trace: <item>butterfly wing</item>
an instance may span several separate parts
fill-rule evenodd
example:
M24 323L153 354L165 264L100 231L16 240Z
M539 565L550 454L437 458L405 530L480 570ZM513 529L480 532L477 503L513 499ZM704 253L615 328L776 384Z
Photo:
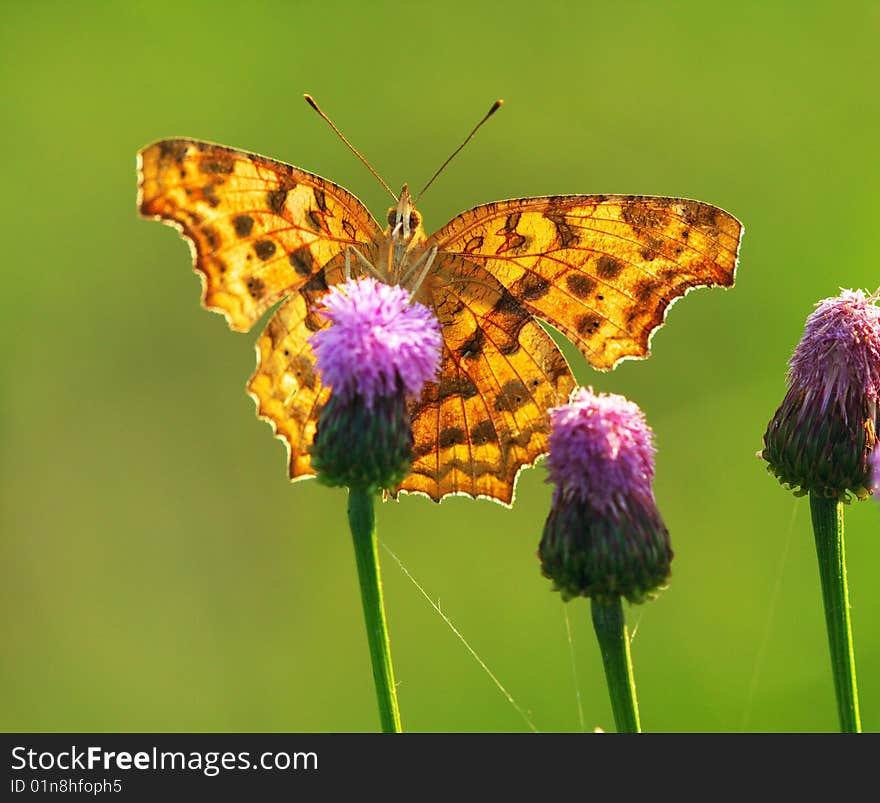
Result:
M546 451L548 409L566 400L575 384L567 362L551 338L518 300L481 266L442 252L418 297L433 308L442 326L444 345L439 382L429 384L411 408L415 448L412 472L402 483L401 490L424 493L436 501L450 494L462 494L512 503L516 478L521 468L530 465Z
M232 330L247 332L271 304L314 279L331 259L351 244L368 253L382 232L364 205L344 189L306 171L251 153L190 139L170 139L151 144L139 154L139 206L141 214L177 226L190 241L194 254L194 267L203 279L203 305L224 314Z
M195 271L202 277L202 302L205 307L224 314L231 329L247 332L271 305L286 296L257 342L258 366L247 387L257 403L260 416L268 420L289 447L291 478L311 474L308 453L319 409L327 394L315 375L313 354L305 340L325 323L315 312L315 304L328 286L341 280L344 248L354 246L368 258L374 260L375 243L383 231L359 200L339 186L300 169L258 155L191 139L166 139L150 145L139 154L139 208L142 215L176 226L192 245Z
M648 357L651 337L663 322L671 303L696 287L733 286L742 226L733 216L715 206L686 199L643 196L560 196L510 200L477 207L460 215L429 238L427 245L481 266L512 294L529 313L550 323L568 336L596 369L609 370L625 358Z
M669 305L695 287L733 284L742 227L736 219L717 207L684 199L637 196L566 196L510 200L481 206L461 214L428 239L427 247L438 246L436 267L420 292L420 299L432 305L443 323L445 344L440 383L428 387L412 411L417 456L412 475L405 480L401 489L425 492L435 500L454 493L487 496L509 505L513 498L517 473L547 451L547 409L566 400L575 383L562 355L535 318L543 319L568 335L595 368L608 370L625 358L647 357L652 334L663 323Z
M290 295L272 316L257 342L258 365L248 384L248 391L257 405L259 416L270 423L276 435L287 446L290 478L295 479L316 474L311 467L310 453L320 413L329 396L330 388L322 385L316 372L314 355L307 339L326 324L326 319L316 313L317 304L327 286L323 281L329 273L335 283L342 278L341 260L337 257L319 275L322 287L308 287Z

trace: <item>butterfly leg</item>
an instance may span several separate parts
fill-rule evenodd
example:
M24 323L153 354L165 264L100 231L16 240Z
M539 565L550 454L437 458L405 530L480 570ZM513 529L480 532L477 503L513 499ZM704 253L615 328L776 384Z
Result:
M423 254L409 269L400 282L401 286L405 286L411 278L424 260L425 263L416 281L410 291L414 297L417 292L438 253L438 248L435 246Z
M377 269L362 255L358 249L352 246L348 246L345 250L345 277L348 281L351 277L351 262L350 258L352 253L363 267L377 279L384 282L384 279Z

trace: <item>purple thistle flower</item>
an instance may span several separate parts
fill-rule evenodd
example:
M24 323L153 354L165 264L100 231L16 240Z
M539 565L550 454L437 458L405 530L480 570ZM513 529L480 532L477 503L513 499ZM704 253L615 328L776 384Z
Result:
M584 595L606 603L622 596L633 602L641 602L668 581L672 556L668 532L657 509L652 487L655 450L651 431L639 406L616 394L598 394L583 388L574 391L568 404L550 410L549 480L555 484L552 504L539 549L543 572L566 599Z
M557 493L573 495L582 501L589 501L595 509L604 513L613 507L618 496L632 493L651 495L655 451L651 432L639 407L622 396L613 394L594 394L592 388L579 388L574 391L568 403L550 410L549 456L547 462L551 480L557 487Z
M811 492L823 497L845 500L850 492L859 498L866 496L870 485L868 458L876 442L878 399L880 395L880 310L877 306L877 295L866 296L862 291L842 290L840 296L821 300L807 319L803 336L790 359L787 380L789 387L783 402L768 425L761 455L768 462L770 471L799 495Z
M439 323L426 306L411 302L410 292L399 286L388 285L367 277L334 286L324 298L324 312L331 325L310 337L323 383L331 388L331 395L320 416L311 452L312 465L326 484L372 491L395 488L409 472L412 459L413 438L407 400L420 394L425 383L436 376L443 341Z
M323 300L324 314L332 324L310 338L323 383L329 386L337 397L349 400L357 394L371 410L377 398L397 394L399 385L407 397L418 397L425 383L435 378L442 344L442 336L438 321L426 306L412 302L409 292L401 286L384 284L370 277L351 280L333 287Z

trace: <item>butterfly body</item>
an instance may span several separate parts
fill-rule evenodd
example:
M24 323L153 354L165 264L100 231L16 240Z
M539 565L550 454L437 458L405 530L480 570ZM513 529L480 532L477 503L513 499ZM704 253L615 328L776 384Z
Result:
M263 417L288 447L292 479L314 474L308 456L319 413L329 393L316 374L308 338L327 323L318 310L326 289L350 276L369 275L407 287L436 314L443 328L444 347L440 375L410 407L415 444L413 469L399 489L440 499L449 494L480 496L511 504L517 473L546 452L548 408L566 401L575 384L569 366L539 320L548 322L574 342L593 366L606 371L623 359L646 357L653 332L662 324L670 304L696 286L732 286L742 227L731 215L708 204L676 197L580 195L514 199L468 209L428 237L405 185L383 228L356 198L340 186L300 169L254 154L196 140L177 138L156 142L139 153L139 208L142 214L176 226L192 245L195 271L202 277L204 307L223 313L232 329L247 332L271 305L281 302L257 342L258 366L247 387Z
M404 184L397 205L388 209L388 226L384 233L384 239L377 246L377 263L371 263L353 246L346 247L346 276L351 275L352 254L368 273L387 283L402 285L415 292L433 262L437 249L430 249L426 247L421 215L416 211L406 184Z

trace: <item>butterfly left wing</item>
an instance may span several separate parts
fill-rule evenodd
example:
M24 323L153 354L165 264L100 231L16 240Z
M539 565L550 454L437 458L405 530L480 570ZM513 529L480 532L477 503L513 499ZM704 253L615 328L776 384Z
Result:
M733 286L742 226L733 216L718 207L687 199L646 196L557 196L509 200L477 207L458 216L428 239L427 246L482 267L533 315L555 326L573 341L596 369L609 370L624 358L647 357L652 334L662 325L669 305L692 289L707 286Z
M247 385L248 392L257 405L259 417L268 422L276 435L285 445L288 455L289 476L294 480L316 474L311 466L310 450L320 414L329 397L330 389L322 384L316 370L314 354L308 340L312 334L327 325L327 319L318 313L319 302L326 289L325 275L330 273L333 284L342 279L341 259L337 258L319 275L321 287L310 287L292 294L277 308L257 342L258 365Z
M352 245L369 257L382 230L360 200L336 184L300 169L259 155L201 141L181 138L158 141L139 153L139 208L142 215L176 226L192 245L195 270L203 280L202 304L207 308L224 314L232 330L248 331L265 311L280 298L318 279L326 263Z
M306 339L327 323L315 310L328 286L343 279L343 254L347 246L354 246L369 259L373 259L376 240L383 235L377 222L359 200L339 186L306 171L255 154L191 139L166 139L150 145L139 154L139 207L141 214L176 226L191 244L195 270L202 279L202 305L225 315L231 329L247 332L270 306L286 295L257 341L258 365L247 387L258 406L258 415L269 422L288 448L290 474L293 479L312 474L309 453L318 415L328 393L315 374L314 357Z

